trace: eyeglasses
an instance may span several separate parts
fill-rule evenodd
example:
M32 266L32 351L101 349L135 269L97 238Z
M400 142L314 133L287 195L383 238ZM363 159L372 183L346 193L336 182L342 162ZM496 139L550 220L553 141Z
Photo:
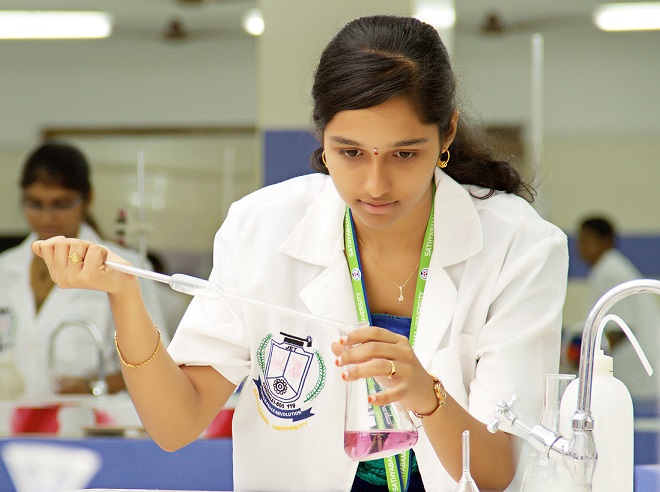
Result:
M57 214L60 213L64 213L73 209L83 202L83 197L80 196L72 200L59 200L47 205L39 201L30 199L24 199L22 203L23 208L27 213L36 214L50 212Z

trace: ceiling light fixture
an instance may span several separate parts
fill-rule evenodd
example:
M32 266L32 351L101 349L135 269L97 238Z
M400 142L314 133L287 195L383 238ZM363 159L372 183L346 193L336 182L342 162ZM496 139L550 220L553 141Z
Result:
M642 3L619 3L603 4L594 11L593 19L598 28L605 31L627 31L650 30L656 30L660 29L660 2L646 2Z
M243 17L242 22L243 27L245 31L249 34L253 36L259 36L263 34L265 27L265 23L263 17L262 11L258 8L254 8L248 10Z
M85 11L0 11L0 39L91 39L108 37L112 30L112 18L110 13Z
M416 10L414 17L435 27L441 29L448 29L454 27L456 20L456 14L453 2L447 1L440 1L434 0L434 2L417 0L416 5Z

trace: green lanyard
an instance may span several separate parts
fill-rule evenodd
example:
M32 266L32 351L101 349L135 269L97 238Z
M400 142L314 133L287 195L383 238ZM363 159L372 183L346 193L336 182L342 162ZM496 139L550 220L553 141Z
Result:
M344 235L347 260L351 275L354 298L358 316L358 322L367 322L371 325L371 317L367 299L359 253L355 247L356 237L352 215L349 207L346 207L344 222ZM425 233L416 285L409 339L411 346L414 346L419 320L419 311L421 306L433 248L434 236L434 209L433 205L435 192L434 185L430 214ZM387 477L388 488L390 492L404 492L408 487L410 471L411 449L398 455L383 458ZM384 416L380 407L374 405L376 423L378 427L383 427ZM368 378L367 385L373 385L377 384L372 378Z

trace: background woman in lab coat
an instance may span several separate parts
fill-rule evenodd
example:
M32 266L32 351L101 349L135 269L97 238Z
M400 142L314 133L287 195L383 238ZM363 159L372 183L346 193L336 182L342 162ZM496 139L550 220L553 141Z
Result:
M55 285L43 260L31 252L30 245L37 239L47 239L54 236L76 237L99 243L104 243L92 225L89 210L93 197L89 166L83 153L71 145L59 142L47 142L32 151L25 163L20 181L24 214L32 232L21 244L0 254L0 306L11 311L15 335L15 360L23 379L25 396L40 397L53 393L90 393L93 387L98 386L98 357L102 354L106 374L105 381L109 392L113 393L125 388L114 346L112 317L106 295L86 290L63 290ZM65 321L73 319L83 321L98 331L101 346L97 347L90 333L79 324L62 328L55 338L53 374L48 366L48 347L53 331ZM152 315L162 323L160 308L151 285L147 285L144 294ZM113 244L112 248L136 262L137 254Z
M509 163L495 160L471 139L456 110L454 78L447 52L434 27L411 18L380 16L357 19L344 27L324 50L315 76L313 117L323 146L312 156L316 173L262 189L235 203L215 238L212 280L230 292L353 325L367 315L373 324L340 337L337 329L226 301L194 298L167 351L160 349L158 333L139 301L136 280L101 266L107 257L121 262L115 254L88 242L59 239L34 243L60 285L93 288L109 292L127 384L147 431L164 449L177 449L199 436L240 382L244 381L233 419L234 483L236 490L384 490L398 467L386 471L382 460L358 465L345 455L343 437L345 382L371 376L388 377L393 387L371 398L376 405L398 400L416 416L420 432L409 477L397 476L403 489L453 492L461 473L461 434L469 428L472 442L472 474L482 490L505 490L516 473L516 439L505 424L493 435L486 430L498 401L519 395L521 413L535 420L541 412L542 373L556 372L567 267L566 237L557 228L541 219L521 196L528 191ZM86 259L75 265L66 259L75 252ZM367 303L356 303L363 288Z

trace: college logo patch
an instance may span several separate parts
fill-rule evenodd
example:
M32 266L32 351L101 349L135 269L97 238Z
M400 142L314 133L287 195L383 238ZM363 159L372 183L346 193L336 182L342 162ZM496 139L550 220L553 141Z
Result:
M275 340L272 334L267 335L261 342L257 351L257 361L263 374L255 380L255 393L262 418L269 425L270 423L261 406L270 414L280 419L288 419L293 423L303 421L314 415L309 402L316 398L325 385L326 375L325 363L319 352L312 347L313 339L309 336L302 338L281 332L281 341ZM299 424L293 427L285 426L273 426L274 430L295 430L303 426Z
M420 272L420 278L424 280L427 280L428 274L429 269L427 268L422 268Z
M351 271L351 275L354 281L360 281L361 279L361 272L359 268L353 268Z

